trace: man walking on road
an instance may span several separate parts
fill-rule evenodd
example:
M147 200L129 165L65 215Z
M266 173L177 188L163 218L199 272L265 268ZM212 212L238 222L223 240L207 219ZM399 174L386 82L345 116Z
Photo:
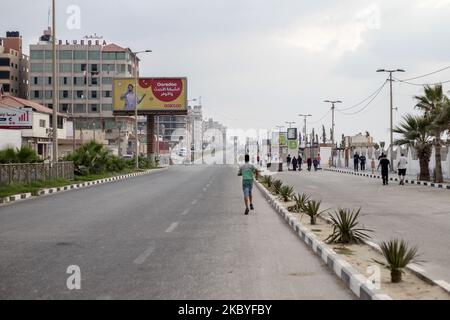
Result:
M354 158L354 171L356 171L357 173L359 165L359 160L360 158L358 153L355 153Z
M398 161L398 173L400 180L400 185L404 185L404 181L406 173L407 165L407 159L402 152L401 156Z
M298 162L295 156L294 156L292 160L293 171L297 171L297 166Z
M303 170L302 169L302 165L303 159L301 153L299 153L298 158L298 163L299 171Z
M360 157L360 165L361 171L365 171L366 163L366 157L363 153Z
M245 154L245 164L240 167L239 170L238 176L242 176L242 183L244 195L244 202L246 207L245 211L245 215L248 215L249 211L249 205L250 203L250 210L254 210L252 199L252 193L253 181L254 177L257 173L257 170L255 166L249 163L250 159L249 155Z
M383 181L383 185L388 185L389 177L388 178L389 170L390 166L391 166L390 162L387 158L385 154L381 159L378 166L378 170L381 166L381 172Z
M288 155L287 160L287 167L288 171L290 171L291 157L292 156Z

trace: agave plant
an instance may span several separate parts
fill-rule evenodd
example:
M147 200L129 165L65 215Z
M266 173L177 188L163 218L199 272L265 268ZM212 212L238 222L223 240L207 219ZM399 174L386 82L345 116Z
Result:
M409 248L408 243L403 240L395 239L386 242L382 242L380 245L381 250L383 255L387 262L385 263L375 260L374 261L378 263L387 267L391 272L391 282L396 283L401 282L403 270L409 263L413 262L417 262L418 251L417 247Z
M280 190L280 195L284 202L287 202L291 200L294 193L294 187L292 186L282 186Z
M282 181L280 180L274 180L272 183L272 190L275 195L279 195L282 187Z
M310 224L312 225L316 225L317 221L317 217L326 212L328 210L320 210L321 202L322 201L309 200L304 207L303 213L309 216L310 218Z
M267 175L262 177L262 183L268 187L266 188L271 188L272 186L272 184L273 180L271 176L267 176Z
M332 234L324 240L329 243L336 243L347 244L360 243L371 238L366 232L374 232L371 230L359 227L358 217L362 208L357 209L359 210L339 209L335 211L334 215L329 215L332 222L333 230Z
M310 199L310 196L306 194L303 193L303 194L292 195L294 196L292 198L295 203L294 205L289 207L288 210L291 212L301 213L304 212L304 209L307 203Z

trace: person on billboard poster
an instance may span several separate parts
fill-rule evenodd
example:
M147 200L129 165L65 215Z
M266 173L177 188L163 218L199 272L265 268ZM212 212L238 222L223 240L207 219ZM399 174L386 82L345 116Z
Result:
M139 98L134 91L134 86L130 83L128 86L127 92L121 96L121 100L125 100L125 107L124 105L125 110L134 110L136 107L136 101L138 106L143 100L145 98L146 94Z

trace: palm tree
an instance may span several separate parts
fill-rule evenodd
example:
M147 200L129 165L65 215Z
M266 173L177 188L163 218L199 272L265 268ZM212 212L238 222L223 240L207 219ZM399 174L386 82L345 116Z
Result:
M449 126L445 119L441 119L441 116L445 113L446 107L449 103L449 98L443 93L442 84L432 86L428 85L424 87L424 91L425 95L421 96L414 96L417 101L416 107L424 112L425 117L430 120L430 129L434 137L435 157L436 166L435 169L435 182L442 183L443 179L441 157L442 140L441 137L443 133L447 130Z
M420 180L428 181L430 180L429 165L432 149L432 137L429 130L430 122L427 117L408 114L403 117L403 122L392 131L396 133L401 134L401 138L394 141L394 144L399 145L408 145L416 150L418 155L420 166Z

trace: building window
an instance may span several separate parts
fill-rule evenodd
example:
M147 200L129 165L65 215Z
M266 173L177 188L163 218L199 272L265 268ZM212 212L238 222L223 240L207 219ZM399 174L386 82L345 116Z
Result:
M10 59L8 58L0 58L0 66L9 66L10 62Z
M75 49L73 56L74 54L74 60L86 60L87 58L87 53L86 51L76 50Z
M71 73L72 71L72 64L66 63L61 63L59 67L59 72L64 73Z
M89 51L88 56L90 61L91 60L100 60L100 51Z
M75 104L74 112L77 113L85 113L86 111L86 105L84 104Z
M103 97L106 98L111 98L112 96L112 92L108 90L107 91L103 91Z
M0 79L9 79L10 77L10 72L8 71L0 71Z
M63 99L69 99L69 91L67 90L62 90L64 91L60 91L60 98Z
M46 60L50 60L53 59L53 52L50 50L45 50L45 58Z
M45 93L45 99L52 99L52 91L50 90L46 90Z
M117 52L116 55L116 60L125 60L126 58L125 52Z
M102 83L105 84L112 84L113 80L113 78L111 77L103 77L102 79Z
M31 57L31 59L44 59L44 51L42 50L32 50L30 55Z
M89 85L96 86L98 85L98 78L94 77L92 77L90 78L91 82L90 80L91 84Z
M76 93L76 98L79 99L83 99L84 97L84 91L82 90L77 90Z
M72 60L72 50L60 50L59 53L59 59L62 60Z
M111 111L113 110L112 105L113 104L102 104L102 111Z
M42 92L43 91L35 90L34 89L32 96L36 99L41 99L42 95L41 91Z
M89 107L89 112L94 113L98 113L99 111L98 104L90 104Z
M97 99L98 97L98 92L96 91L91 91L91 98L93 99Z
M45 128L46 126L46 120L41 120L43 119L39 120L39 125L41 128Z
M89 67L89 71L92 72L98 72L98 65L96 64L91 64Z
M121 73L125 73L126 69L126 65L124 64L119 64L121 65L117 65L117 72Z
M38 77L34 77L33 79L34 81L32 82L36 85L38 85L39 82Z
M44 70L44 65L40 63L32 63L31 66L31 72L43 72Z
M116 60L116 56L114 52L103 52L102 55L102 59L105 60Z
M60 77L59 80L60 78L59 84L65 86L72 84L70 82L71 78L67 77Z
M50 85L52 84L52 77L47 77L47 84Z
M59 107L59 111L62 113L69 113L69 104L61 104Z
M109 73L111 72L115 72L115 65L113 64L103 64L102 67L102 71L105 71Z

